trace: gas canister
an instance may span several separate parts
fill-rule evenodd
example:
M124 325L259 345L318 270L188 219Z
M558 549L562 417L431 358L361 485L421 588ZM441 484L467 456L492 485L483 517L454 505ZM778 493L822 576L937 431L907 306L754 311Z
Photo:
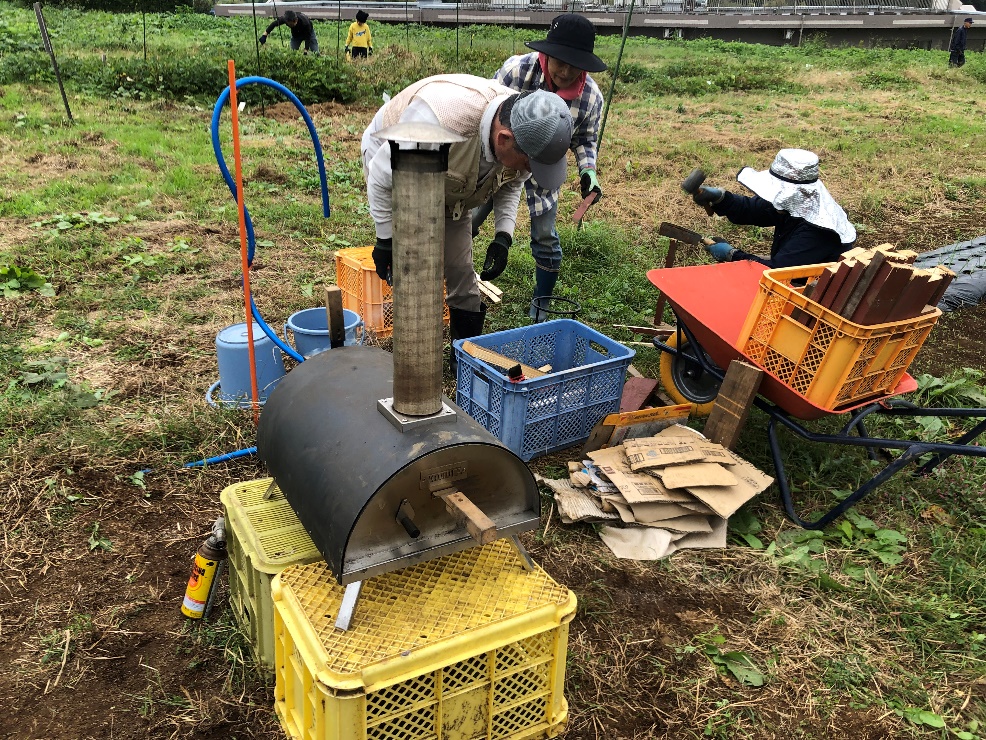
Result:
M227 557L224 518L220 517L213 526L212 532L197 550L191 574L187 586L181 609L183 614L193 619L207 617L210 612L223 566Z

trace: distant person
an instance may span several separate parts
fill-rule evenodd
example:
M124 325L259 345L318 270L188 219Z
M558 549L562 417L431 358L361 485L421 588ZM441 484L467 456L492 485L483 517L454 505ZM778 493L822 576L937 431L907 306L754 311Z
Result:
M290 46L292 50L298 50L304 44L306 53L318 54L319 47L312 22L304 13L288 10L279 18L275 19L266 29L264 34L260 36L259 41L261 45L265 44L270 33L276 28L282 25L287 25L291 31L291 37Z
M965 51L967 44L967 32L973 23L973 19L968 17L963 20L963 25L955 30L952 37L950 48L949 66L957 68L965 65Z
M357 11L354 22L350 25L345 45L345 52L351 55L351 59L366 58L373 53L370 29L366 22L370 15L365 11L361 9Z
M781 149L768 170L760 171L745 166L736 176L736 180L753 192L754 196L737 195L720 188L701 186L693 196L694 203L710 207L715 214L726 217L734 224L774 227L773 241L769 258L760 257L735 248L721 240L705 248L717 262L748 260L760 262L770 268L782 268L839 261L843 251L849 249L856 239L856 232L845 212L832 197L819 179L819 157L812 152L800 149Z
M510 57L495 75L494 80L516 91L546 90L555 93L568 105L574 124L570 147L578 166L581 194L584 198L594 191L601 198L602 193L596 173L597 143L604 97L589 72L604 72L608 67L594 52L595 29L591 21L581 15L569 13L557 16L552 20L545 39L526 43L533 53ZM533 177L525 182L526 198L531 220L531 249L536 268L534 298L551 297L558 279L563 255L556 224L560 187L548 187ZM475 236L490 213L491 206L488 202L473 211L473 232ZM533 301L530 312L531 318L544 319L536 313Z

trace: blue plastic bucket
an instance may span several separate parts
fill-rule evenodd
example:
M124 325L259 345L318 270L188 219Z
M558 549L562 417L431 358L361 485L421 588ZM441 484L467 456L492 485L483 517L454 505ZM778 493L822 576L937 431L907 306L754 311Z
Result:
M299 311L291 315L284 327L284 339L289 343L288 330L294 334L294 345L302 356L308 357L330 348L327 311L323 306ZM362 343L363 335L362 329L363 323L359 315L351 310L343 309L345 334L344 346L350 346Z
M219 380L211 386L206 396L207 402L214 406L250 407L252 400L247 324L239 323L225 328L218 333L215 341L219 371ZM261 405L286 373L280 350L255 321L253 327L254 350L259 398Z

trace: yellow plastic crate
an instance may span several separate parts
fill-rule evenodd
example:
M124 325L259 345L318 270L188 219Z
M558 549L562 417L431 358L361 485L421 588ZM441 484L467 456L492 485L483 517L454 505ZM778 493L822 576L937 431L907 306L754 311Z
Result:
M373 331L378 338L386 338L391 336L393 331L393 305L392 288L377 276L372 258L373 247L357 247L337 251L335 257L337 284L341 291L343 307L359 314L366 328ZM446 304L443 318L446 326L449 322L449 312Z
M274 671L274 625L271 583L275 575L288 565L309 563L322 560L321 555L279 489L275 488L269 500L264 498L273 478L229 485L220 495L226 518L230 602L234 614L243 631L249 635L251 647L258 663L269 670Z
M576 596L539 568L527 572L511 542L502 539L484 547L477 547L366 580L348 631L334 629L344 592L323 563L285 568L273 582L276 652L275 710L288 736L296 740L491 740L554 737L563 730L569 712L563 694L569 623L576 612Z
M851 403L891 392L904 374L941 314L939 309L912 319L870 326L856 324L802 295L804 289L792 287L795 281L811 281L829 265L823 265L766 270L761 278L759 294L754 301L739 337L739 346L744 355L819 406L834 410ZM799 309L814 318L811 328L792 316L794 309Z

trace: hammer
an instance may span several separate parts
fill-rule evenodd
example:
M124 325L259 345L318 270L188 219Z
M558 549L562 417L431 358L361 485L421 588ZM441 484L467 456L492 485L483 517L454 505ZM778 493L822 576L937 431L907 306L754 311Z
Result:
M704 182L706 175L703 170L699 168L695 168L691 172L681 183L681 189L689 195L693 195L697 192L699 188ZM704 207L708 215L714 215L711 205L705 203Z
M664 267L669 268L674 266L678 241L685 244L707 246L713 244L713 240L698 233L667 222L662 222L658 231L659 235L670 238L670 244L666 257ZM663 324L663 310L667 301L666 297L662 292L657 301L655 309L654 325L659 326ZM698 173L699 177L699 184L705 178L701 170L695 170L682 185L682 187Z

